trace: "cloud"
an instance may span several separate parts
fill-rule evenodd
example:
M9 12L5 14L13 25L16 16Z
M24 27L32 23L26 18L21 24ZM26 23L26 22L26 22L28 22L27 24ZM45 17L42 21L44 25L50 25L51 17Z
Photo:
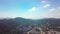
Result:
M38 20L40 17L41 19L44 18L60 18L60 13L55 13L53 12L51 13L39 14L38 18L37 16Z
M45 3L45 1L43 0L42 3Z
M48 14L46 18L60 18L60 13L53 13L55 12Z
M52 12L48 14L46 14L46 18L60 18L60 11L59 13L60 7L56 7L58 8L50 8L52 9L48 10Z
M56 11L58 9L53 8L48 11Z
M50 3L48 1L42 0L41 2L45 4L46 3Z
M48 18L60 18L60 13L56 11L59 9L55 8L50 8L52 9L48 10L52 12L44 13L32 13L28 12L30 13L24 15L23 17L25 18L32 19L37 19Z
M43 6L43 8L47 8L51 6L51 4L47 4Z
M43 0L41 1L44 6L43 7L43 8L47 8L51 6L50 2L47 1L47 0Z
M33 12L36 11L37 8L35 7L30 8L32 9L28 9L29 12Z
M53 8L48 11L57 12L60 10L60 7L56 7L58 8Z
M56 8L60 10L60 7Z

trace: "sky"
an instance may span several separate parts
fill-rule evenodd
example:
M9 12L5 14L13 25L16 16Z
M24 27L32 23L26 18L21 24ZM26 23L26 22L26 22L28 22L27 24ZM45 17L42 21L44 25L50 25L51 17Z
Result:
M31 19L35 19L48 18L60 18L60 0L0 0L0 18L12 18L19 17Z

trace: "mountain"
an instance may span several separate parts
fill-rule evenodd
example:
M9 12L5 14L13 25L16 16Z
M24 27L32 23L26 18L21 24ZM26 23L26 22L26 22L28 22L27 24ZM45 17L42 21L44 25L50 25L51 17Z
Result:
M40 19L38 20L26 19L18 17L14 18L8 19L0 19L0 34L4 33L2 34L8 34L12 31L14 30L15 31L17 27L23 26L21 27L23 27L35 24L37 24L37 26L42 27L43 26L49 27L47 28L52 29L53 27L53 29L58 31L59 30L60 32L60 30L56 28L59 26L60 26L60 19L52 18ZM48 26L48 25L49 25L50 26Z

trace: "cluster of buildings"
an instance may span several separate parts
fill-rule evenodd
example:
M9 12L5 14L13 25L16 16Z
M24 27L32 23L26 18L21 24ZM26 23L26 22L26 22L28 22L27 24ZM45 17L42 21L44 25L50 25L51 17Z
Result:
M60 34L60 32L52 29L48 29L41 27L39 27L35 25L32 25L28 26L20 27L19 30L23 32L20 33L25 34ZM59 28L60 28L60 27L56 27Z

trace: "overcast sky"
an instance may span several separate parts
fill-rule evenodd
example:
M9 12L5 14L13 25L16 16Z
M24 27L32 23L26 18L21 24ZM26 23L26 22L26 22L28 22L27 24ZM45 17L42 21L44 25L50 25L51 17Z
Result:
M21 17L30 19L34 19L47 18L60 18L60 0L0 0L0 18L8 18L6 17L10 18Z

